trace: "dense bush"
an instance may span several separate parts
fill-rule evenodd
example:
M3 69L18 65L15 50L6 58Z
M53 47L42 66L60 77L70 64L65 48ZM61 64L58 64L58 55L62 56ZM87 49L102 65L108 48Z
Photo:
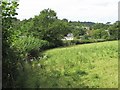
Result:
M76 43L71 40L67 40L63 41L63 46L65 46L76 45L74 44Z
M102 29L98 29L96 30L92 30L92 36L91 34L92 38L97 39L106 39L106 40L110 38L109 32Z
M12 47L16 49L17 51L17 53L18 51L22 59L23 58L24 59L25 58L29 55L27 54L31 54L33 58L34 57L37 57L39 53L39 51L40 51L44 50L42 49L50 45L47 43L49 42L42 40L39 39L29 36L30 37L24 36L22 37L21 37L16 40L12 43Z
M15 15L17 15L16 10L19 4L17 2L9 0L9 3L7 0L3 0L0 5L1 9L2 8L1 12L2 10L2 18L1 16L2 20L2 88L11 88L9 87L15 88L16 86L16 85L15 81L17 76L18 76L17 72L18 72L17 67L18 65L17 66L19 56L18 55L16 52L16 50L11 48L11 44L13 36L15 36L14 33L13 28L12 30L13 25L12 20L15 19Z
M67 40L63 41L63 46L67 46L80 44L91 43L95 42L95 40L82 40L77 39L73 40Z
M81 44L89 43L93 43L97 41L93 39L88 39L90 40L81 40Z
M77 39L73 40L67 40L63 41L63 46L67 46L80 44L84 44L91 43L99 42L108 41L105 39L85 39L83 40Z

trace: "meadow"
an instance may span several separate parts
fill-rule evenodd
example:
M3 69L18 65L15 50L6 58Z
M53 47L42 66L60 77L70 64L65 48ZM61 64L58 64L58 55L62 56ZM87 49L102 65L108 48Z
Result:
M48 50L43 53L44 55L44 57L38 61L33 61L32 65L32 69L30 68L28 64L26 64L26 71L28 72L24 73L26 76L27 77L22 77L22 72L20 80L23 80L23 86L21 87L27 87L50 88L117 88L118 86L118 41L108 41L106 42L95 43L89 44L78 45L67 47L59 48Z

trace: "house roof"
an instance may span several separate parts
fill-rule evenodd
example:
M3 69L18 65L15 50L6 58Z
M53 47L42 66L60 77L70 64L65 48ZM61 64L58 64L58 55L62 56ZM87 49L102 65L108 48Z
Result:
M73 35L74 34L71 33L67 34L67 37L73 37Z

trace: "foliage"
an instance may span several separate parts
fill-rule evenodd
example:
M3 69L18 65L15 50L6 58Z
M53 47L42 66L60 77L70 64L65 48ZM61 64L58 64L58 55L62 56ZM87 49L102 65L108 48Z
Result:
M16 10L19 4L17 2L9 0L9 2L7 1L3 1L0 7L2 7L2 41L3 45L2 46L3 50L2 54L3 58L3 88L7 88L9 87L13 88L18 87L26 87L30 86L35 87L49 87L47 86L54 87L76 87L74 86L79 87L79 86L84 87L94 87L94 85L92 85L86 81L82 80L82 76L86 75L90 72L85 70L87 69L83 69L84 67L79 70L78 67L74 67L75 70L69 69L68 68L75 66L77 61L79 63L79 59L81 64L78 64L78 66L83 64L84 65L88 65L87 68L90 68L95 67L85 63L92 59L88 56L88 58L87 58L83 56L91 55L94 59L100 59L102 56L102 64L105 59L103 59L107 57L102 54L106 54L108 53L110 59L111 55L108 51L108 49L104 48L106 46L100 46L101 49L96 52L101 53L98 51L105 49L105 51L100 51L104 53L97 56L99 57L95 57L96 53L92 54L88 51L95 52L94 48L98 47L96 46L94 47L90 46L90 48L89 48L82 46L83 48L80 47L80 53L82 52L87 52L87 54L81 55L81 53L79 58L78 56L79 52L79 48L71 55L69 52L75 51L72 49L69 51L60 52L56 51L49 54L51 55L58 55L57 57L52 58L51 56L50 60L54 60L52 61L45 61L43 62L43 66L39 66L42 68L39 68L33 69L38 61L33 61L29 66L28 62L26 65L23 61L24 60L29 60L34 58L39 59L36 57L41 57L41 53L47 49L63 46L75 45L80 44L90 43L108 40L114 40L118 39L118 22L115 22L115 23L111 25L107 25L102 23L80 22L74 22L70 21L69 23L67 19L59 20L55 11L48 8L41 11L39 15L34 17L27 20L26 19L21 21L15 18L15 15L17 15ZM73 33L74 37L75 40L66 41L62 41L63 37L70 33ZM110 44L109 48L116 54L115 50L117 49L111 44ZM60 64L61 70L55 70L58 68L53 66L57 64L59 65L58 63L62 63L64 64ZM48 59L49 55L45 55L50 53L49 52L49 51L43 56L43 60L44 60ZM98 73L96 74L89 77L99 78ZM66 57L64 58L60 58L59 60L59 53L61 53L62 57ZM87 83L88 85L84 83L77 81L81 80ZM113 57L116 61L116 57L115 57L112 52ZM75 77L68 77L72 75ZM60 81L65 80L64 83ZM86 27L90 29L88 31ZM80 39L82 35L83 39ZM25 69L23 71L21 67ZM78 77L78 80L75 78ZM65 53L69 53L69 55L67 54ZM74 57L70 57L70 55L72 56ZM97 63L97 62L93 60L93 61ZM59 81L54 80L56 79ZM56 81L54 82L50 82L53 81ZM115 81L114 84L116 85ZM112 86L114 87L113 83ZM66 66L63 65L65 64ZM50 68L52 67L53 69ZM31 74L32 71L32 76ZM47 82L45 81L48 80ZM74 82L76 83L71 83Z
M115 40L119 39L118 38L118 33L120 29L119 30L118 25L119 27L118 22L116 22L108 28L110 35L110 39Z
M95 30L98 29L107 29L108 27L109 26L102 23L97 23L95 24L94 24L92 28Z
M82 24L78 22L71 22L69 23L70 31L73 33L74 37L79 38L79 36L84 35L86 33L85 29L82 28Z
M20 55L23 59L27 57L27 56L32 50L36 50L36 52L39 52L35 54L37 54L37 57L39 53L43 48L44 47L45 47L49 46L48 42L43 40L38 39L30 36L29 37L25 36L22 36L16 40L12 43L12 46L15 50L16 48L16 51L20 53ZM33 55L32 57L34 57Z
M72 30L72 32L74 36L75 37L79 39L80 36L85 35L85 33L86 33L84 29L80 28L79 28Z
M92 39L97 41L99 39L104 40L114 40L118 37L116 35L117 31L116 31L117 27L115 25L117 24L110 25L101 23L83 22L76 21L72 22L71 20L69 23L67 19L63 19L61 20L57 18L57 15L55 11L48 8L41 11L39 15L34 17L27 20L26 19L15 25L16 27L14 29L18 35L18 37L22 35L26 36L30 36L29 35L39 39L48 41L49 43L49 47L43 47L47 49L50 48L52 48L61 46L65 43L61 41L67 34L72 33L74 35L74 39L88 40ZM113 32L115 31L116 33L114 34ZM76 43L78 42L77 40ZM70 42L69 40L68 42Z
M59 46L60 46L62 42L61 40L64 35L68 32L67 30L68 26L67 22L62 20L57 19L56 12L50 9L46 9L42 11L41 11L39 16L36 16L33 20L34 23L32 28L31 28L30 32L35 32L33 35L36 37L38 37L43 40L47 40L50 44L50 45L54 47Z
M94 43L108 41L105 39L85 39L81 40L79 39L75 39L73 40L67 40L63 41L63 46L69 46L74 45L83 44Z
M15 50L11 48L11 43L14 38L14 32L12 28L13 27L12 20L16 19L15 18L15 15L17 15L16 11L18 4L17 2L13 1L8 1L10 2L4 1L3 0L1 5L2 9L2 40L3 38L2 43L2 50L3 66L2 64L3 68L3 78L2 76L3 80L3 84L2 84L3 86L1 87L6 88L13 87L14 89L15 85L15 82L17 74L17 66L18 60L16 59L20 57L19 56L18 57L16 52L15 54Z
M92 32L92 36L91 34L92 38L97 39L106 39L106 40L110 38L108 31L106 31L103 29L96 29L98 30L93 30Z

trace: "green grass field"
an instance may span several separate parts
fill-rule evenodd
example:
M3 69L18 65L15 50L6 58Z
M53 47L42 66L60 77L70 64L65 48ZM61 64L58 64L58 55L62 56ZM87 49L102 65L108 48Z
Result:
M33 67L31 71L34 72L28 76L28 79L26 79L26 86L29 87L33 87L52 88L117 88L118 86L118 41L109 41L107 42L94 43L90 44L78 45L69 47L52 49L44 52L44 58L38 62L33 62ZM37 65L41 64L40 65L40 66Z

